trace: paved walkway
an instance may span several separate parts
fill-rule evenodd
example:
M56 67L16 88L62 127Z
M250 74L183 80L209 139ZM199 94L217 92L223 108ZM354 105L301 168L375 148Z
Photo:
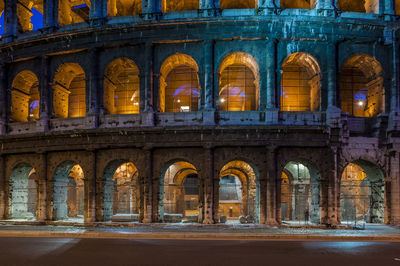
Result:
M9 225L4 223L0 225L0 237L54 237L77 238L107 238L130 239L227 239L268 240L304 240L327 241L391 241L400 242L400 228L381 225L368 225L363 229L333 229L311 228L283 228L271 227L264 225L212 225L190 224L129 224L129 226L122 224L116 224L110 225L98 224L94 226L33 225Z

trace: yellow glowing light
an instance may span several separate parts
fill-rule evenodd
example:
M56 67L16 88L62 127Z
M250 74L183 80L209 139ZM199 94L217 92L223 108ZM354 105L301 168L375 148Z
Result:
M225 99L223 98L220 100L223 104L225 101Z
M363 106L365 104L361 101L359 101L358 104L359 106Z

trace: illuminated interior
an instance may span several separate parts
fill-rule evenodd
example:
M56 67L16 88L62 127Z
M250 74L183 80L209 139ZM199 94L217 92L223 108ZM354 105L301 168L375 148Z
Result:
M258 109L259 95L259 70L258 65L254 58L250 55L242 52L237 52L227 56L222 62L219 71L219 110L224 111L253 111Z
M10 176L9 187L10 194L9 199L9 209L10 211L9 218L14 219L32 220L36 219L37 204L38 188L38 178L35 169L31 166L27 164L18 164L12 171Z
M220 173L219 192L219 217L224 216L229 222L238 223L238 222L245 223L258 223L258 190L255 171L250 165L242 161L231 161L223 167Z
M11 117L12 121L21 122L35 121L39 118L39 114L40 96L38 87L39 85L38 79L34 73L28 70L24 70L16 75L12 83L11 100Z
M303 224L304 223L319 223L320 216L319 203L319 183L318 181L319 177L317 171L311 167L306 166L300 162L293 161L288 163L285 167L281 175L281 218L283 223L290 223L294 222Z
M379 13L379 0L338 0L337 2L337 6L339 10L344 11L352 12L373 13Z
M282 66L283 71L281 81L281 111L317 111L320 109L321 97L321 86L320 82L321 76L321 72L318 64L314 57L306 53L294 53L287 57Z
M199 0L162 0L162 8L163 12L173 12L178 11L195 10L199 9Z
M396 15L400 15L400 0L395 0L395 11Z
M199 183L197 169L191 164L184 161L179 161L169 166L165 172L162 182L163 186L163 214L165 221L169 222L168 217L175 217L175 222L187 221L198 222L199 210Z
M4 34L4 0L0 0L0 39Z
M200 87L198 75L198 68L197 64L192 57L182 54L176 54L171 56L164 61L161 68L159 100L160 98L160 110L163 112L183 112L196 111L199 109L200 91Z
M60 26L68 25L70 24L86 22L88 23L91 4L91 0L59 0L59 5L58 20Z
M142 13L142 0L108 0L107 5L108 12L108 16L112 17L123 16L130 16L140 14Z
M58 68L55 75L53 85L53 110L55 117L59 118L63 118L84 117L86 114L86 87L85 74L82 68L78 64L74 63L65 63Z
M374 57L367 55L356 55L347 60L343 65L341 72L340 83L340 89L341 107L343 112L348 112L350 116L363 117L372 117L384 112L385 106L383 80L383 71L381 65Z
M17 3L17 15L19 24L18 25L20 32L25 32L39 29L43 27L43 0L18 0Z
M316 0L280 0L280 7L283 9L314 9L317 2Z
M220 0L220 8L223 9L250 9L257 8L257 6L258 0Z
M140 105L140 89L139 70L135 63L131 60L126 58L118 58L111 62L106 68L104 76L104 107L109 114L135 114L139 113Z
M81 166L69 161L61 164L55 170L53 177L53 190L52 194L53 198L53 220L66 220L83 221L84 215L84 174Z
M384 219L384 194L383 175L379 169L375 166L364 166L366 170L364 170L359 164L349 163L343 172L341 180L341 192L340 196L341 216L341 222L344 223L353 224L358 222L377 223L383 223Z

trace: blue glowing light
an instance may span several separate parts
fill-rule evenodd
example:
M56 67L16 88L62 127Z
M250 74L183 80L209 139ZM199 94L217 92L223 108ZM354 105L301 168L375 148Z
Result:
M186 85L181 86L174 91L173 96L174 98L179 95L184 95L189 96L190 94L199 95L199 92L196 90L191 90L194 88L189 84L184 84Z
M361 93L357 93L354 95L354 99L357 100L361 101L365 101L367 97L366 96L365 94Z
M30 109L34 110L35 109L39 107L39 101L38 100L34 100L30 105Z
M34 8L32 8L31 11L33 15L31 18L31 22L33 26L33 31L43 28L43 16L39 11Z
M0 17L0 35L3 36L4 32L4 12L3 12Z

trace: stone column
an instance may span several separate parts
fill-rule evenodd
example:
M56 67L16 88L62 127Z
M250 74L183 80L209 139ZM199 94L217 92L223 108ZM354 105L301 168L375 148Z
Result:
M329 41L327 48L326 58L327 58L327 73L328 95L328 106L337 106L337 83L336 85L337 77L337 69L336 60L337 54L336 43L333 41Z
M99 26L103 24L104 22L104 20L107 15L107 0L91 0L92 6L91 4L90 12L89 17L90 15L90 26Z
M266 182L267 182L266 205L266 212L265 210L266 216L265 223L269 225L277 225L277 217L281 215L276 213L280 209L276 207L281 203L277 203L277 192L277 185L278 176L277 161L277 148L273 146L267 148L267 178Z
M270 39L267 44L266 55L266 99L266 108L268 109L272 109L276 108L276 72L277 68L276 59L277 45L277 41L274 39Z
M390 215L390 224L396 225L400 225L400 153L397 151L393 153L392 157L390 157L391 162L390 163L390 176L391 180L390 195L386 194L386 195L391 197L389 201L390 201L391 206L390 207L391 212Z
M158 14L161 13L161 0L142 0L142 13L145 15L146 19L152 19L157 18Z
M333 0L316 0L315 7L316 9L323 10L332 10L334 9L334 5L332 1Z
M158 82L153 81L158 78L154 78L154 45L150 42L146 42L145 47L145 64L144 75L141 75L141 77L144 77L143 88L140 92L140 107L142 119L142 125L149 126L154 126L154 109L155 111L154 105L157 106L154 99L159 97L154 97L154 92L158 90Z
M4 35L3 42L8 43L13 41L17 36L18 31L17 30L18 21L17 14L17 1L7 0L6 0L4 4L5 4L4 13Z
M4 155L0 155L0 219L5 219L6 215L5 216L6 204L6 194L7 196L5 184L6 174L6 168L5 159Z
M218 219L216 216L218 213L215 214L214 201L214 194L215 196L214 189L215 189L214 184L214 150L210 147L206 147L204 150L204 170L202 173L204 181L203 183L204 185L203 192L204 190L204 218L202 222L204 224L212 224ZM218 181L219 183L219 176Z
M89 66L90 64L87 80L87 87L86 92L87 98L86 103L87 101L87 128L97 128L98 124L99 109L98 106L98 96L99 94L98 89L100 84L99 71L99 49L95 48L91 48L88 54Z
M204 66L203 70L204 74L203 91L202 96L203 100L204 110L213 110L214 108L214 96L213 98L214 90L214 86L213 88L214 80L214 43L215 45L214 40L206 40L203 45L204 53Z
M219 8L219 0L199 0L199 5L200 9L212 9Z
M46 220L47 216L46 208L47 198L46 188L47 180L47 154L45 153L40 153L39 156L41 163L41 168L36 170L38 170L38 187L37 208L37 221L42 222Z
M271 9L275 8L274 0L258 0L258 7L261 8L271 8ZM275 0L275 3L279 4L279 1Z
M55 27L57 27L58 23L58 4L59 0L43 0L43 8L44 26L43 24L44 30L48 33L50 33L54 31Z
M52 90L50 85L49 76L49 60L47 56L43 56L41 59L41 69L39 79L40 106L39 108L40 116L39 120L37 120L36 125L36 130L39 132L45 132L49 130L49 124L50 112L49 112L51 104L50 103L50 95L49 95Z
M153 190L153 152L150 148L146 148L144 151L145 160L146 172L142 174L144 174L144 190L143 188L144 193L143 197L144 201L143 206L143 223L151 223L153 220L153 194L152 196Z
M85 176L85 196L86 196L84 205L85 209L84 222L87 223L91 223L96 221L96 151L89 151L89 161L88 176Z
M380 8L378 9L382 10L383 9L383 12L379 12L387 15L394 15L396 14L395 5L395 0L384 0L383 4L383 8L382 9L382 4L380 4ZM382 1L379 2L382 3Z
M328 212L327 223L331 226L336 226L338 223L337 209L338 203L337 201L338 197L338 188L337 165L337 160L338 154L337 149L336 147L332 147L332 155L328 156L327 157L328 161L330 161L334 163L331 165L331 169L328 169L327 173L328 189Z
M7 105L8 107L7 100L7 68L5 64L4 63L0 63L0 136L4 136L6 134L7 116Z

